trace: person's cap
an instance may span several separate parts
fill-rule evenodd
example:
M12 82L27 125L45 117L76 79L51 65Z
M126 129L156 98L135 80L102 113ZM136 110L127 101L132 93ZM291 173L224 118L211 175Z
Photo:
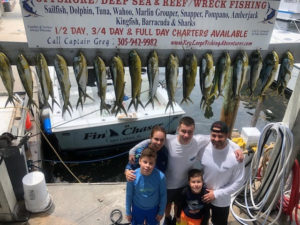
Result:
M222 121L217 121L213 123L211 127L211 131L218 133L226 133L227 135L228 131L228 127L226 123Z

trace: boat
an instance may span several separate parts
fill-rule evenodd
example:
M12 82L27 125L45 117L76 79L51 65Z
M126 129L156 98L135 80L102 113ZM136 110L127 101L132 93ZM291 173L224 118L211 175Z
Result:
M114 115L103 110L102 115L100 113L100 99L95 81L91 78L96 77L93 75L94 69L89 69L89 81L87 88L87 94L95 100L92 100L87 98L82 109L80 105L76 110L76 105L78 98L78 88L73 70L70 66L69 71L71 85L70 96L70 100L73 110L70 115L67 111L62 116L62 109L55 104L53 110L53 112L48 108L42 110L44 129L50 135L54 136L57 140L57 145L60 150L69 152L72 151L106 150L118 148L118 147L135 143L144 139L149 138L152 127L156 125L162 126L166 129L167 133L175 133L179 120L186 112L176 103L174 103L174 111L169 107L166 112L166 107L168 100L167 92L162 84L158 86L156 95L157 99L154 102L154 109L150 103L144 110L140 105L135 113L134 107L131 107L127 114L121 113ZM49 67L50 75L53 82L54 94L56 101L62 106L63 102L58 81L56 76L54 67ZM125 94L123 104L126 110L130 102L131 88L129 70L126 66L125 71ZM149 99L147 74L143 72L142 77L141 103L145 106ZM115 98L114 90L112 80L108 78L106 96L106 104L113 106ZM162 69L161 73L165 73Z
M278 11L277 18L277 19L286 20L296 23L294 24L297 26L296 22L300 22L300 1L298 0L281 0Z

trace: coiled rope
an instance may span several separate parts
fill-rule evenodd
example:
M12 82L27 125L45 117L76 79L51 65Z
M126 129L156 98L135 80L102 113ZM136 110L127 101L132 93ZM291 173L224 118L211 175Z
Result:
M293 135L287 126L282 123L270 123L264 127L258 143L258 148L253 157L249 171L249 175L244 186L232 196L230 208L232 214L239 223L247 225L250 222L259 221L263 221L262 224L274 224L281 214L283 208L284 186L289 173L287 169L293 162L295 160L290 156L292 155L293 139ZM258 189L253 191L256 179L256 175L260 165L262 155L263 157L264 146L271 134L275 133L277 134L274 148L271 154L269 162L264 176ZM277 202L280 195L280 203L278 213L272 222L268 221L270 214ZM240 208L247 212L248 218L243 218L235 213L233 209L234 204ZM241 202L242 197L244 198L244 203Z

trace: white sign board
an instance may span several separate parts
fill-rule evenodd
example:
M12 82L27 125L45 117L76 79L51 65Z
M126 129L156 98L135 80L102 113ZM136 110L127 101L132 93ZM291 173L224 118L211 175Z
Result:
M22 0L21 4L24 23L29 47L62 48L91 48L156 49L267 49L271 37L280 1L276 0L268 0L264 1L258 0L191 0Z

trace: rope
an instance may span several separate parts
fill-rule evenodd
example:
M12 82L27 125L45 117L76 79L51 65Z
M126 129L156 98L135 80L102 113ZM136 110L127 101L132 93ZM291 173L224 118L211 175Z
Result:
M242 224L246 225L250 222L261 220L263 220L262 224L274 224L278 219L283 208L283 202L285 180L288 173L287 168L291 163L292 157L293 136L288 127L281 123L270 123L264 127L258 143L258 148L253 157L249 171L249 176L246 181L246 184L237 192L233 195L230 207L231 212L235 219ZM277 134L276 143L270 159L265 175L259 188L254 192L253 188L255 179L261 160L263 153L264 145L274 130ZM278 199L277 196L280 196L280 202L278 214L272 222L267 221L272 210ZM248 218L242 218L235 213L233 209L233 204L237 205L240 208L246 210ZM244 199L243 204L236 199L242 192Z
M64 163L69 164L86 164L98 162L107 160L119 157L123 155L128 154L129 151L127 151L116 155L104 158L97 159L93 160L79 161L64 161ZM40 161L49 162L58 163L62 163L61 161L57 160L52 160L44 159Z

